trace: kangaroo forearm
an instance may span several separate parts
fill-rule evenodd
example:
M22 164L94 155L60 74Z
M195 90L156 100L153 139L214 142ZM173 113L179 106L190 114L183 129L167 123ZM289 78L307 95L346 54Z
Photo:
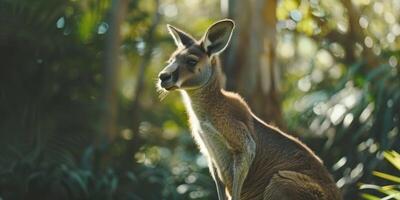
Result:
M255 145L254 139L252 137L249 130L243 122L240 122L236 121L230 125L229 129L226 130L222 132L221 133L230 149L231 149L235 152L248 152L252 147L249 150L249 146L254 145ZM254 154L256 152L250 152Z

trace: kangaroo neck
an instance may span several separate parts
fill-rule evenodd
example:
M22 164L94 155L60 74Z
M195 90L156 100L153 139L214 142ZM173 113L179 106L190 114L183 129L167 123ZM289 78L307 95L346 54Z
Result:
M217 65L213 64L212 69L212 73L210 78L206 84L199 88L185 91L182 91L186 107L190 114L190 110L192 110L194 115L195 114L200 117L206 115L211 114L214 108L219 105L223 97L221 90L222 89L221 82L219 79L221 75L221 71Z

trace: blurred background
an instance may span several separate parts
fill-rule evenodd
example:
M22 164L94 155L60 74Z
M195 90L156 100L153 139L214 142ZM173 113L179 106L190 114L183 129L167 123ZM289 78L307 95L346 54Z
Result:
M400 199L400 156L395 152L400 150L400 81L399 70L400 48L400 0L390 0L160 0L0 0L0 199L131 199L135 200L184 199L217 199L215 186L208 172L206 160L199 153L190 135L185 112L177 92L171 93L161 102L154 86L158 75L175 46L165 27L168 22L200 38L208 26L216 20L228 17L235 20L237 25L230 46L222 57L227 80L226 89L239 92L250 105L254 112L264 120L300 138L320 156L342 190L345 199L379 199L388 195L387 199Z

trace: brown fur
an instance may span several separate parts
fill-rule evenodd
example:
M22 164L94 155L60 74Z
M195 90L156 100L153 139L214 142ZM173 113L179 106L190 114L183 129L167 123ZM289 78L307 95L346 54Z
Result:
M175 63L166 67L160 74L160 79L166 82L163 86L181 90L189 117L193 135L201 150L208 160L211 174L216 183L219 199L221 200L227 197L233 200L257 200L261 199L276 200L337 200L341 199L339 191L334 181L317 156L306 146L298 140L265 123L254 115L244 100L237 94L223 90L222 86L224 81L218 59L216 55L207 55L207 46L203 43L205 39L199 42L190 42L190 38L183 38L190 43L185 47L179 49L172 57ZM206 39L209 33L219 42L226 40L226 36L217 35L229 28L227 20L215 23L208 31L205 37ZM199 61L194 68L187 68L185 62L188 56L193 54L197 56ZM173 83L172 79L161 78L163 73L175 73L180 78ZM176 37L185 33L177 32L174 37L179 46L183 46ZM180 85L175 84L180 81Z
M241 196L242 200L248 199L250 200L263 199L265 195L265 191L270 183L283 182L292 182L292 190L296 190L298 186L312 188L316 191L315 198L307 196L301 199L307 200L316 199L336 200L340 198L339 192L332 178L329 173L322 164L321 160L306 146L298 140L265 123L256 117L251 111L246 103L238 94L226 91L221 88L216 78L211 83L200 90L192 91L188 92L196 110L204 110L200 113L208 113L205 117L210 118L217 130L222 133L234 150L241 143L240 136L235 135L237 127L231 124L233 122L243 122L256 142L256 154L243 186ZM279 191L276 197L280 199L284 199ZM226 185L229 189L232 183L225 182ZM284 174L287 170L286 176L279 175L280 172ZM300 199L293 196L287 199ZM296 192L290 194L294 195Z

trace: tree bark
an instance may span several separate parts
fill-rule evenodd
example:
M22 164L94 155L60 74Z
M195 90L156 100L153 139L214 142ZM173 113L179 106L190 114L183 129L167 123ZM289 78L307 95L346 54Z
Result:
M160 22L160 14L157 9L158 9L160 2L159 0L155 0L155 9L153 18L150 26L144 39L146 43L146 47L140 63L137 75L137 83L134 92L134 97L133 102L131 107L132 117L133 118L132 127L134 133L138 133L140 118L139 114L141 109L140 102L140 97L143 91L144 86L145 82L145 78L146 70L151 60L152 56L153 49L155 45L155 32L157 27Z
M280 71L277 66L276 57L276 24L277 20L276 15L277 0L253 0L249 1L233 0L229 0L229 17L235 20L237 27L236 31L232 39L232 43L229 49L225 60L224 69L227 75L227 89L236 91L240 93L250 105L253 111L261 118L267 122L271 123L280 127L284 127L279 92Z
M357 42L361 45L363 46L363 58L365 58L366 62L367 68L370 69L377 67L379 64L379 57L375 55L371 49L365 45L364 41L365 35L363 30L359 23L359 19L361 18L361 14L353 4L351 1L347 0L341 0L341 2L346 10L348 15L349 25L348 37L345 38L349 39L344 44L346 51L348 59L345 59L349 62L347 63L352 63L355 61L354 48L354 43Z
M124 18L128 4L128 0L113 0L110 21L110 26L108 36L106 40L105 57L105 70L104 74L105 82L104 112L103 117L103 128L104 134L109 141L112 141L117 135L117 120L118 110L117 89L119 66L119 59L121 39L120 28L122 22Z

